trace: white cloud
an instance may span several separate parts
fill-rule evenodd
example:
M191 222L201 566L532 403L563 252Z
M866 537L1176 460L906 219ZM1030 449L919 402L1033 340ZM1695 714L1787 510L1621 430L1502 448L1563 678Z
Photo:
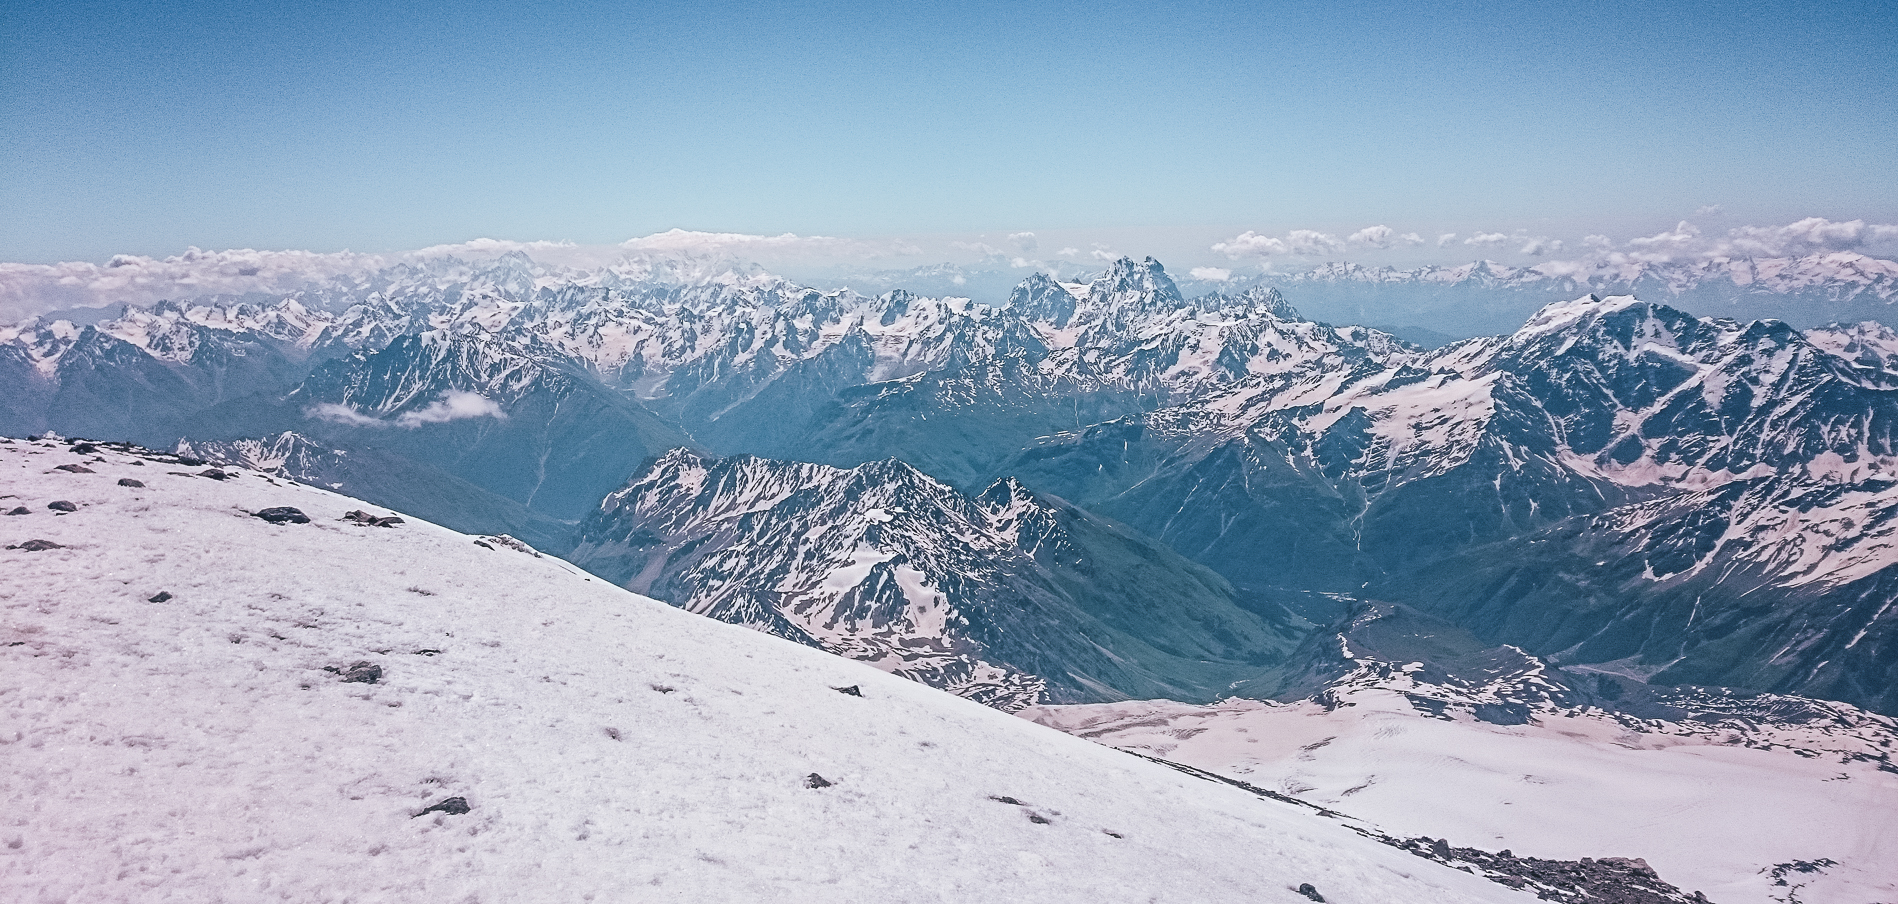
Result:
M1346 242L1353 244L1369 246L1379 248L1388 248L1392 245L1394 237L1394 230L1386 225L1374 225L1357 231L1346 238Z
M1316 230L1298 229L1290 231L1284 238L1273 237L1250 231L1211 246L1211 250L1235 259L1250 257L1267 257L1284 254L1303 256L1313 256L1337 253L1345 244L1333 236Z
M1309 256L1334 253L1342 248L1343 244L1334 237L1318 231L1301 229L1288 232L1288 246L1293 254Z
M1685 250L1698 243L1701 231L1688 221L1681 221L1674 229L1661 232L1651 236L1633 238L1627 242L1627 247L1642 251L1653 251L1666 252L1680 250Z
M389 426L389 422L364 414L346 405L335 403L324 403L312 406L305 411L306 416L314 419L353 426L370 427L380 427Z
M1285 253L1287 249L1286 244L1282 239L1266 236L1252 231L1248 231L1229 240L1213 244L1210 249L1236 259L1246 257L1262 257Z
M1445 233L1439 235L1436 241L1437 246L1440 248L1448 246L1458 238L1458 233Z
M1024 254L1031 253L1037 249L1038 243L1034 232L1019 232L1009 234L1006 239L1015 249Z
M1079 249L1070 246L1061 248L1057 252L1057 256L1062 257L1071 257L1080 254Z
M1425 239L1417 233L1411 232L1402 234L1398 237L1398 241L1405 245L1414 246L1425 244Z
M392 419L376 418L345 405L333 403L315 405L305 411L307 416L317 419L359 427L393 427L412 429L425 425L485 417L506 420L506 414L497 403L477 393L460 390L448 390L438 399L423 409L403 413Z
M1192 278L1201 280L1221 282L1229 280L1231 276L1231 270L1226 268L1204 267L1195 267L1188 272Z
M1613 248L1613 242L1606 235L1592 234L1584 237L1581 242L1584 247L1594 251L1605 251Z
M1480 232L1464 240L1463 244L1467 246L1482 247L1498 246L1508 242L1510 237L1506 234L1498 232L1486 233Z
M1765 256L1794 256L1836 251L1859 251L1874 254L1898 254L1898 225L1868 224L1863 220L1836 222L1823 218L1811 217L1780 227L1741 227L1729 230L1725 249L1736 255Z
M1565 244L1561 241L1547 237L1535 237L1527 240L1520 250L1522 254L1538 256L1560 253L1563 249Z
M1724 212L1723 206L1718 204L1713 204L1700 207L1695 211L1695 216L1700 217L1716 217L1720 215Z
M426 424L443 423L459 420L487 417L506 420L506 414L497 403L476 393L458 390L449 390L438 400L423 409L402 414L396 420L397 426L411 428Z

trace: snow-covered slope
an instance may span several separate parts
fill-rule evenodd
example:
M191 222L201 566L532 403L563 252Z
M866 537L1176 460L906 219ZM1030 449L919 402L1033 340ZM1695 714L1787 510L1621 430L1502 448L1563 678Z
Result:
M78 454L64 444L0 441L0 497L29 513L0 517L8 548L0 552L0 747L9 779L0 786L0 896L13 900L271 900L752 901L767 900L1304 901L1295 888L1309 883L1330 902L1527 901L1530 897L1376 843L1335 821L1083 742L866 667L642 599L503 539L469 537L416 520L386 528L341 520L361 502L240 468L217 480L166 456L105 447ZM303 511L307 524L257 517L285 505Z
M1205 707L1162 701L1033 708L1023 716L1109 745L1198 767L1350 814L1397 836L1447 838L1451 861L1483 861L1467 848L1548 859L1614 856L1643 858L1665 879L1726 904L1870 904L1898 895L1898 723L1848 706L1790 697L1733 695L1710 689L1653 691L1612 675L1556 671L1510 647L1484 648L1468 635L1386 603L1361 607L1339 632L1312 638L1324 683L1310 697L1282 703L1232 699Z

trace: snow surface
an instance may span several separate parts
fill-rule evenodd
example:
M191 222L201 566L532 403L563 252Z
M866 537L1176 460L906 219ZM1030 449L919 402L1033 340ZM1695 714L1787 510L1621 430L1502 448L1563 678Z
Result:
M1369 688L1348 691L1337 709L1309 701L1286 705L1234 699L1207 707L1162 701L1030 708L1020 716L1111 745L1192 765L1335 809L1401 836L1447 837L1452 844L1553 859L1613 856L1644 858L1667 881L1723 904L1787 902L1788 887L1773 886L1770 871L1775 864L1830 859L1838 864L1815 874L1794 874L1800 904L1868 904L1898 900L1898 776L1850 756L1864 739L1786 728L1757 748L1726 732L1690 733L1661 722L1639 727L1596 711L1570 716L1539 713L1533 724L1509 726L1426 717L1398 690Z
M0 500L32 514L0 517L0 540L53 540L61 549L0 549L0 760L0 899L11 901L932 901L1304 901L1292 889L1309 881L1332 902L1528 901L1529 897L1381 845L1300 809L1177 773L836 657L673 609L590 578L564 562L412 519L397 528L360 527L338 519L362 502L241 469L225 482L109 449L82 457L57 444L0 440ZM311 523L272 525L248 512L288 504L308 513ZM345 683L334 673L364 660L384 669L379 684ZM467 799L466 815L421 812L450 796ZM46 510L55 498L78 503L72 515ZM54 471L81 462L95 474Z

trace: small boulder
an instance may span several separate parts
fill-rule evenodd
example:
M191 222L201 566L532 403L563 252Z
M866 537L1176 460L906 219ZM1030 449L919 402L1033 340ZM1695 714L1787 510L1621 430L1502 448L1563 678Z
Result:
M41 539L34 539L18 545L6 547L10 549L18 549L29 552L65 548L60 544Z
M58 500L48 504L47 508L52 511L65 512L76 512L77 507L73 502L62 500Z
M219 469L213 468L199 472L198 476L221 481L236 476Z
M161 603L166 602L174 597L167 591L161 591L149 598L148 602L155 603Z
M377 684L383 678L383 670L379 665L366 661L358 661L342 672L342 683L354 683Z
M185 457L181 456L175 460L179 465L189 467L206 465L207 461L193 457Z
M806 788L817 789L831 787L834 783L825 779L820 775L813 772L808 775L805 781Z
M54 470L78 474L84 474L95 473L93 470L78 464L67 464L55 467Z
M448 798L426 808L416 815L417 817L437 812L449 815L462 815L470 812L471 808L465 798L457 796Z
M844 687L834 687L831 689L843 694L856 697L863 697L858 684Z
M360 510L352 510L344 515L341 520L347 521L361 526L392 527L405 523L403 518L392 516L385 516L379 517Z
M117 481L117 485L122 487L139 488L144 488L145 486L141 481L130 478L122 478Z
M1321 904L1326 900L1324 898L1311 883L1301 883L1296 889L1297 892L1312 901Z
M309 523L311 519L297 508L284 506L267 508L254 513L253 516L267 521L274 524L294 523L299 524Z
M31 514L31 510L24 506L17 506L5 513L8 515L26 515Z
M71 447L71 451L76 454L93 454L97 452L97 447L91 443L83 442L78 442Z

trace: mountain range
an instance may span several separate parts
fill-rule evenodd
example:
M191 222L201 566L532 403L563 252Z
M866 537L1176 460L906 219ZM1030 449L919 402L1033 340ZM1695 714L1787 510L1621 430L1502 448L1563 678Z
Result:
M1037 702L1275 693L1286 652L1359 599L1398 600L1561 665L1590 664L1644 679L1819 696L1891 712L1895 643L1887 546L1898 342L1877 323L1798 330L1784 322L1706 318L1639 297L1586 295L1542 305L1510 333L1425 349L1379 330L1314 322L1271 287L1187 297L1157 261L1122 259L1085 284L1031 275L1003 303L810 289L755 271L678 274L562 271L514 253L487 267L444 261L294 297L171 302L89 325L31 321L0 332L1 432L123 438L212 460L255 463L467 530L515 533L668 601L879 663L1008 707ZM1051 548L1025 544L1004 513L1023 505L1063 539ZM1157 598L1142 575L1177 590Z

